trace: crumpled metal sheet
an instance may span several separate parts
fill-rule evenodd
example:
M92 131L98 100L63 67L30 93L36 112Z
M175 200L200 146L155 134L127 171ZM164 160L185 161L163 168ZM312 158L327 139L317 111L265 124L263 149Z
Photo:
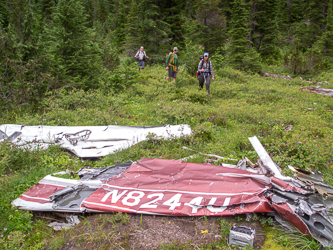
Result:
M86 210L80 206L83 200L103 185L100 180L90 180L86 181L82 180L66 179L56 177L49 175L41 180L35 185L19 197L12 202L12 205L20 208L21 209L33 211L47 211L70 212L80 213Z
M79 212L93 211L104 212L118 211L150 214L195 216L210 215L230 215L254 212L272 212L268 201L264 194L270 186L251 178L252 175L259 175L242 170L226 168L219 166L184 162L175 160L153 159L144 158L134 163L121 174L111 178L107 181L93 180L69 180L48 176L11 203L23 209L39 211L56 211ZM219 176L218 173L251 175L246 177Z
M82 180L67 180L50 176L48 176L11 203L22 209L42 211L93 212L123 212L147 214L186 216L217 216L254 213L270 213L275 212L280 221L282 219L294 226L302 233L310 235L315 238L325 247L332 246L333 231L332 216L329 211L330 205L324 202L330 196L319 193L318 185L324 186L327 193L331 192L331 187L322 182L322 178L317 174L301 173L311 175L299 178L284 177L261 144L253 143L261 161L262 167L270 171L267 175L255 173L238 168L248 169L242 160L235 168L204 164L184 162L180 160L152 159L145 158L133 163L125 163L121 165L122 169L111 168L99 169L92 171L82 170ZM100 178L102 173L105 169L110 169L116 175L106 180Z
M311 204L310 198L314 195L309 196L299 195L296 198L291 196L288 192L284 193L276 193L276 190L273 190L274 194L269 195L272 202L272 206L275 211L281 218L290 223L294 226L301 232L310 236L316 239L325 247L329 247L333 246L332 242L333 230L333 226L331 218L326 216L328 212L325 206L321 206L321 204Z
M188 216L219 215L228 215L241 214L251 212L267 212L271 211L268 201L264 196L265 191L270 187L251 178L247 177L241 178L229 176L219 176L218 173L233 173L238 174L257 175L243 170L226 168L219 166L194 163L189 163L176 160L154 159L144 158L132 164L123 174L110 179L100 188L86 199L84 201L82 205L88 209L106 212L117 211L152 214Z
M114 153L115 151L125 149L135 144L147 140L148 134L154 134L161 138L173 138L191 134L191 130L190 126L185 124L181 125L167 125L159 127L152 127L146 126L142 127L120 126L41 126L31 126L6 124L0 126L0 142L4 140L9 140L22 147L29 146L29 149L42 148L46 148L51 144L55 143L72 152L79 157L84 158L95 158Z

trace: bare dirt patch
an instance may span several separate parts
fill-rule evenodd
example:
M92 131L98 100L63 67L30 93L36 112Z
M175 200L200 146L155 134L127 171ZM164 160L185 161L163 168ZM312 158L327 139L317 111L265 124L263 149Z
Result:
M79 225L72 229L58 233L54 240L58 239L58 243L59 247L51 247L57 245L56 243L48 244L50 249L55 248L64 250L81 249L161 249L166 248L171 249L184 248L193 249L210 243L213 247L216 243L227 247L228 232L231 225L236 222L233 217L174 217L128 214L94 214L85 218ZM255 249L260 249L265 240L264 232L259 222L247 222L243 221L236 224L246 225L256 229L256 245ZM222 223L225 228L220 228Z

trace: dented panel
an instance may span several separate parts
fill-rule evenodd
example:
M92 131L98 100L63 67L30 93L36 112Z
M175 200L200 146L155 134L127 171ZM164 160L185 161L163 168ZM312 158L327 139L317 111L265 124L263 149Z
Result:
M0 126L0 142L8 139L14 143L22 147L29 146L29 149L46 148L51 144L57 144L73 153L79 157L84 158L95 158L114 153L115 151L125 149L137 143L147 140L148 135L153 134L161 138L173 138L191 134L191 129L189 125L168 125L157 127L141 126L143 127L119 126L41 126L31 126L6 124Z
M183 162L179 160L154 159L144 158L134 163L128 162L104 168L94 169L82 169L77 172L82 180L68 180L51 176L47 176L11 203L22 209L41 211L80 212L122 212L163 215L186 216L217 216L256 213L263 213L276 214L277 221L285 220L302 232L315 238L325 247L332 246L333 231L332 216L329 210L333 205L332 196L332 188L324 183L320 173L315 173L294 169L296 173L296 178L284 177L256 137L252 141L260 158L262 169L270 170L264 174L259 174L247 171L246 160L241 162L234 168L205 164ZM88 134L79 134L77 138ZM252 168L257 164L250 163Z

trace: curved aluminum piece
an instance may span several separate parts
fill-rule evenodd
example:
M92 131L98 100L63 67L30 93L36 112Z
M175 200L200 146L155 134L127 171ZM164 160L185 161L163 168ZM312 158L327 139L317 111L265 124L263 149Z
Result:
M40 148L45 149L51 144L57 144L73 153L79 157L84 158L98 158L132 146L133 145L146 140L151 136L155 136L158 138L171 139L191 134L191 130L190 126L185 124L181 125L167 125L158 127L140 126L117 126L113 125L107 126L29 126L20 125L6 124L0 126L0 131L6 131L0 134L0 140L7 139L10 134L9 139L18 146L25 147L32 149Z

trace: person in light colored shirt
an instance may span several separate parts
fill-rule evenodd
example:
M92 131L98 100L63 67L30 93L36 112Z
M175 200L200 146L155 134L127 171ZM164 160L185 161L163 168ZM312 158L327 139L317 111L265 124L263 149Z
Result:
M141 66L142 71L144 71L145 63L145 59L149 57L147 56L143 46L142 47L141 45L140 50L139 49L134 57L138 60L138 65L139 69Z

